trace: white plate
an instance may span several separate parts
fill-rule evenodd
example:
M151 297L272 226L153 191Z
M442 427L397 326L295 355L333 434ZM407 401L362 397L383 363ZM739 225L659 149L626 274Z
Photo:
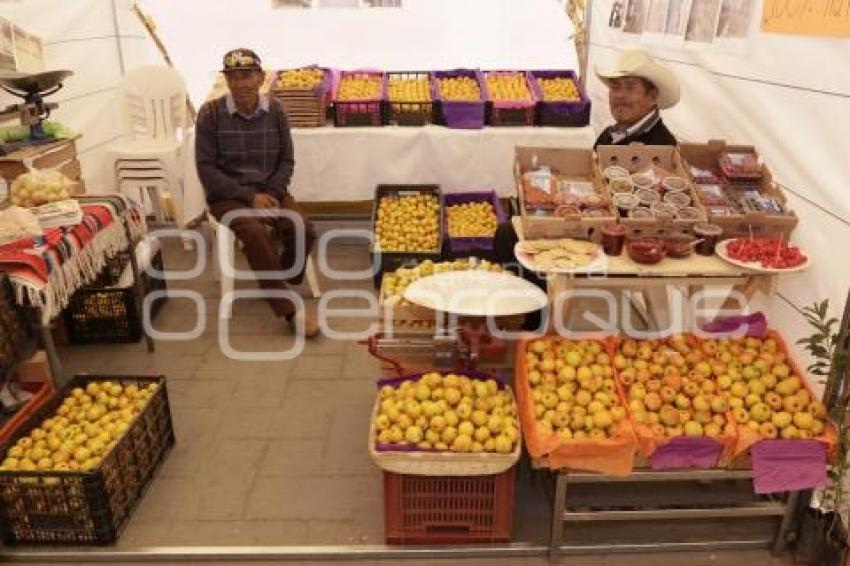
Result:
M601 246L597 247L596 257L589 263L583 266L572 268L546 269L542 269L534 263L532 254L520 251L520 242L515 245L514 252L515 256L522 266L531 271L539 273L564 274L594 273L607 272L608 266L608 260Z
M546 294L535 285L519 277L506 273L469 270L441 273L422 278L410 284L405 291L404 298L415 304L438 311L467 316L507 316L527 313L544 308L548 303Z
M768 268L764 267L758 262L748 262L735 259L729 256L728 251L728 247L729 243L738 238L728 239L722 241L717 244L715 250L718 256L729 263L744 268L763 273L791 273L803 271L809 267L811 260L808 254L804 263L797 266L789 268Z

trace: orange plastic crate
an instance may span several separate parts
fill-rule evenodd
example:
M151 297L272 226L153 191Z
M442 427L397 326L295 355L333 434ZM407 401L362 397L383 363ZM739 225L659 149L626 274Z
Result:
M385 535L387 544L452 544L494 542L508 542L511 538L516 466L500 474L485 476L427 476L407 475L384 472Z
M4 442L27 420L30 415L38 410L50 400L55 390L45 353L39 350L30 360L22 362L16 369L11 372L11 379L17 381L23 390L27 391L33 395L20 410L0 425L0 443Z

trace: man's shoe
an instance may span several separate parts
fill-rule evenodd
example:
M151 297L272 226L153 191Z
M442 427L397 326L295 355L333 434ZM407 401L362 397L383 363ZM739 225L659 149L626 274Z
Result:
M289 326L294 333L302 331L305 338L315 338L321 333L321 329L317 320L302 310L297 312L293 316L286 319Z

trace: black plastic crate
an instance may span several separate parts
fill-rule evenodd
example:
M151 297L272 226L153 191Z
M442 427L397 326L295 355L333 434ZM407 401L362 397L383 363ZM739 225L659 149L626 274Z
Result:
M99 466L91 471L0 471L0 526L5 543L74 544L111 544L115 542L133 511L148 487L153 476L175 443L170 407L164 376L77 375L72 378L52 401L35 412L7 442L0 446L2 455L23 436L53 414L73 387L84 387L91 381L112 381L125 386L132 384L143 386L156 382L159 386L141 412L135 416L122 438L103 458Z
M383 274L405 266L409 266L428 259L438 261L441 257L443 246L443 215L441 209L439 212L439 223L438 247L432 252L382 251L370 250L373 265L377 265L378 269L374 277L374 283L376 288L380 287ZM421 184L397 185L381 184L376 187L372 216L372 230L375 234L377 219L378 208L381 198L389 196L413 196L419 194L433 194L442 205L440 186L435 184Z
M37 341L35 334L34 313L33 309L17 305L12 285L5 274L0 273L0 376L5 376L20 362L30 357L35 352Z
M134 343L140 340L144 334L141 304L137 304L136 296L133 287L106 287L90 285L77 291L63 313L69 342L74 345L105 343ZM154 278L143 271L139 275L145 296L152 291L167 291L166 279ZM154 301L151 306L151 321L155 318L168 297L162 296ZM160 272L164 271L161 249L154 256L151 261L151 266Z
M403 126L422 126L435 122L435 108L432 83L428 72L416 71L387 72L387 83L386 120L388 124ZM424 79L428 85L429 101L420 101L392 100L390 96L390 84L394 79L401 80L407 80Z

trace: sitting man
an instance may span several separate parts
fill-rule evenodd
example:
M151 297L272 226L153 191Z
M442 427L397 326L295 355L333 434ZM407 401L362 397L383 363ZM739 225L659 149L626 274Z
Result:
M287 191L295 165L292 139L286 115L280 102L259 93L265 77L258 55L249 49L236 49L225 54L223 70L230 94L205 103L199 112L196 127L196 164L211 214L220 221L228 213L234 211L257 211L282 209L293 212L302 220L256 214L240 216L230 222L229 227L243 244L243 250L253 271L282 271L297 267L297 273L288 283L299 284L304 276L305 262L295 267L296 243L300 237L304 239L305 259L315 240L314 228ZM316 320L302 310L297 311L294 302L280 297L269 297L268 302L276 316L283 318L291 329L302 328L306 337L315 337L320 332ZM273 291L286 290L288 285L281 279L263 279L257 281L264 290ZM277 249L279 243L283 248L281 254Z
M677 141L663 123L658 110L673 107L679 100L680 92L678 81L672 72L655 61L645 50L627 50L622 53L616 66L610 70L596 70L596 74L609 90L609 107L615 123L603 130L594 143L594 149L600 145L626 145L632 143L642 143L648 145L677 145ZM518 239L511 221L507 221L497 228L495 243L496 260L503 264L515 262L514 247Z

